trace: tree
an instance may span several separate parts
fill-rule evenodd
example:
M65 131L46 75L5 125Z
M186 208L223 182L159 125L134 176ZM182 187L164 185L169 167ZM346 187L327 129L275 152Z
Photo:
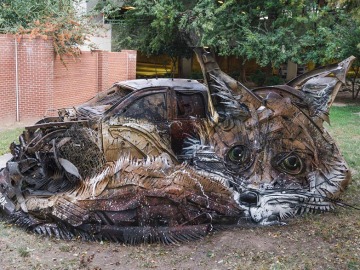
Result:
M334 49L332 44L337 35L335 31L343 22L343 14L347 11L337 7L333 2L308 0L228 0L224 1L204 0L189 1L159 0L136 0L124 2L135 7L124 14L120 45L137 49L148 54L165 53L171 44L175 44L180 47L180 53L186 46L208 46L221 55L234 55L240 57L243 64L247 60L254 59L261 67L267 67L269 77L274 68L289 60L299 64L307 63L311 61L317 64L323 64L334 61L339 54L330 54Z
M267 66L267 76L271 75L272 67L277 67L293 56L293 52L298 50L299 45L296 41L296 26L292 17L301 7L301 1L291 1L291 5L286 1L262 1L258 0L252 1L241 1L231 0L221 3L208 0L200 0L194 10L190 11L189 18L197 18L191 20L183 16L183 21L191 21L187 29L196 28L201 40L200 44L206 44L212 47L221 55L233 55L238 56L244 65L245 60L255 59L258 64L263 67ZM202 12L206 9L205 13Z
M0 28L1 32L13 34L17 35L20 39L22 35L28 34L32 37L40 36L46 39L50 37L53 39L54 47L57 54L62 58L63 55L69 54L75 57L80 54L79 46L84 45L90 36L96 33L97 26L91 22L90 18L81 13L80 0L2 0L0 6Z
M122 16L118 16L119 6L118 1L110 0L99 1L95 9L99 12L104 13L107 17L123 19L121 24L116 27L118 33L117 38L114 42L117 50L124 48L129 48L138 50L147 55L169 55L172 61L172 73L174 72L176 63L179 57L183 57L190 58L193 53L181 37L179 26L179 13L185 9L183 5L190 1L179 1L163 0L159 1L145 0L125 1L124 6L128 5L135 6L135 9L130 9Z
M359 72L360 66L360 0L335 0L331 1L331 6L336 6L344 10L341 22L337 24L335 37L333 47L336 47L335 51L338 53L337 58L340 59L348 57L352 55L357 57L352 66L352 72L349 77L352 85L352 98L355 99L359 96L360 90L360 84L356 90L355 88L357 79L358 79L360 71Z
M359 18L360 12L360 0L329 0L329 5L331 5L333 7L341 8L345 10L348 13L354 16L354 19L360 21L360 16Z
M344 59L352 55L356 57L356 59L353 63L352 68L352 72L348 75L352 85L352 98L355 99L357 98L360 92L360 84L355 90L356 82L359 76L360 60L360 25L355 18L353 19L349 18L346 16L343 20L341 24L338 24L335 31L337 34L332 44L334 49L333 50L335 55L337 52L336 58L340 59Z
M206 44L214 48L222 55L233 55L245 57L245 59L255 59L260 66L267 66L269 71L290 60L299 64L305 64L312 62L319 65L329 63L338 59L339 54L334 52L333 41L339 37L338 30L349 17L345 10L331 6L325 1L299 0L275 0L247 1L229 0L220 5L210 0L197 0L199 8L192 10L189 17L194 18L187 29L196 28L201 39L200 44Z

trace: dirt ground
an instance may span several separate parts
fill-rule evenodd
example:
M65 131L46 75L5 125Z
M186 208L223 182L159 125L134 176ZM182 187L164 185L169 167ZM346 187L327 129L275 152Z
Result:
M1 269L142 269L146 268L169 269L360 269L360 211L339 209L337 212L320 215L310 215L295 219L285 226L235 228L229 231L217 232L198 241L167 246L158 244L154 245L126 246L114 243L100 242L86 242L81 240L67 241L45 238L32 234L27 234L19 228L13 228L3 223L0 229L0 263Z
M11 226L4 222L0 223L0 269L143 269L147 268L166 269L360 269L360 210L339 207L335 211L321 214L308 214L302 217L298 217L291 221L285 226L253 227L248 226L215 233L197 241L165 246L160 244L133 246L128 246L106 242L88 242L78 239L71 241L66 241L43 237L33 234L25 233L22 229ZM360 206L360 193L359 178L350 187L344 198L344 202ZM337 98L336 105L347 104L351 103L346 93ZM356 103L360 105L360 99Z
M14 129L18 128L22 128L26 126L32 125L37 121L40 119L35 119L33 120L29 120L17 122L10 122L0 123L0 132L2 131Z
M360 106L360 98L359 96L356 100L352 99L352 93L348 90L344 91L343 89L337 96L334 102L334 105L339 106L353 105Z

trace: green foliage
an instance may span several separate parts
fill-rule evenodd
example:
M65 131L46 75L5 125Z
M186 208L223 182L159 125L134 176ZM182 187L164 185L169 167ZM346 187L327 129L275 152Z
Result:
M332 55L336 59L342 60L351 56L355 56L356 58L352 66L352 72L348 73L348 77L351 81L352 85L353 98L355 99L360 92L360 88L356 91L355 86L356 81L359 76L360 60L360 21L356 20L356 19L345 15L347 14L342 14L341 23L338 23L335 28L335 33L334 37L332 41L328 46L328 53Z
M338 28L342 27L346 21L353 23L343 9L331 8L310 0L288 0L244 1L230 0L221 5L209 0L198 0L199 10L195 9L190 12L189 18L197 18L188 20L188 30L192 28L197 29L198 36L201 40L199 44L213 47L220 55L232 55L243 56L246 60L254 59L261 67L270 66L277 68L283 63L289 60L299 64L305 64L311 62L318 64L324 64L336 60L337 54L333 45L334 39L338 38Z
M239 71L235 71L233 72L229 72L228 75L233 78L237 80L239 79L240 73Z
M299 45L296 41L295 28L289 14L293 14L299 7L301 1L296 1L291 5L281 1L240 1L232 0L226 1L222 4L208 0L199 0L197 6L200 8L192 10L188 16L188 22L187 29L198 29L197 33L200 40L199 44L213 47L221 55L231 55L243 56L247 59L255 59L259 65L264 66L270 65L278 66L289 58ZM185 25L186 18L183 18L183 24ZM206 8L206 12L202 11Z
M264 72L260 70L256 70L255 73L250 76L250 80L255 83L256 86L273 85L279 85L284 84L284 80L281 77L274 75L267 77L265 72Z
M346 58L352 55L359 55L359 49L358 45L360 41L359 34L359 24L347 13L342 9L330 9L326 7L319 11L319 14L315 16L311 19L311 24L305 25L306 32L300 37L301 47L300 54L297 58L297 63L305 63L312 62L316 64L326 64Z
M106 14L106 18L109 18L116 19L120 17L119 14L119 3L115 1L111 0L99 0L94 8L95 11L99 11L103 14Z
M274 85L280 85L284 84L284 79L278 76L274 75L272 76L271 76L266 80L266 84L271 86Z
M172 78L172 76L173 78L172 73L166 73L161 77L166 78Z
M334 31L336 34L332 43L332 51L336 56L336 57L340 59L342 58L346 58L352 55L356 57L357 61L354 63L356 67L360 66L359 58L360 60L360 23L358 23L354 20L344 15L341 21L341 24L337 24Z
M24 28L28 28L28 23L31 23L36 20L39 20L48 16L53 12L52 8L53 9L57 10L63 6L63 1L50 0L46 1L25 0L2 0L0 6L0 28L4 29L10 32L16 32L20 26ZM67 0L64 2L68 2Z
M23 247L19 247L18 250L20 256L23 257L30 257L30 250L27 248Z
M263 86L265 84L266 78L266 74L260 70L256 70L255 73L250 76L250 80L256 84L256 86Z
M181 56L190 54L188 47L197 46L208 46L221 55L233 55L240 56L247 60L254 59L262 67L267 66L269 71L271 67L278 68L281 64L290 60L298 64L310 63L323 64L336 60L344 54L339 53L341 47L346 43L345 39L340 40L339 32L348 24L353 25L354 20L350 13L350 7L354 6L350 0L338 0L339 4L334 4L335 0L330 1L296 0L255 0L251 1L237 0L216 1L212 0L198 0L194 1L184 0L175 1L171 0L138 0L132 1L128 0L124 5L130 5L136 7L124 14L118 41L119 48L123 47L137 49L146 54L167 54L171 56ZM106 12L106 7L114 6L108 3L115 0L106 0L102 11ZM344 8L339 8L340 4ZM334 42L337 38L338 42Z
M129 5L137 7L129 11L124 14L124 19L123 23L119 25L118 29L119 33L118 35L119 39L115 41L117 45L117 49L126 48L136 49L147 55L154 55L165 54L174 57L182 56L185 57L190 57L192 54L192 50L186 45L185 41L181 38L179 26L180 14L184 9L184 1L160 0L161 1L139 0L133 1L125 1L124 6ZM102 12L106 11L104 8Z
M96 25L92 23L89 17L81 13L80 0L2 0L0 4L0 28L1 32L13 34L20 36L26 34L33 38L39 36L45 39L52 38L56 52L61 56L67 54L78 56L80 53L79 46L84 45L89 36L96 33Z
M344 9L347 12L352 15L353 15L353 18L359 21L360 21L360 0L329 0L329 4L333 7L336 7Z

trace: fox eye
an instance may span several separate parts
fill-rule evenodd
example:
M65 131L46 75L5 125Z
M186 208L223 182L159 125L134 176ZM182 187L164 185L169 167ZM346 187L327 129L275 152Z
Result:
M274 167L284 172L289 174L296 175L302 173L303 169L303 163L302 159L292 152L288 152L290 153L279 153L272 162Z
M233 147L228 151L227 155L228 159L233 163L239 164L243 163L246 158L247 155L245 146L241 145L238 145Z
M225 155L225 165L228 170L234 173L240 173L247 170L252 165L254 161L251 158L251 153L247 147L243 145L236 145L229 149Z

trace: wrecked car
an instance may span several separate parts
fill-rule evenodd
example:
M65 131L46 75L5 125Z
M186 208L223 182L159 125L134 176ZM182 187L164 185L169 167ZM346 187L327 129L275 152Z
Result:
M58 117L48 117L25 129L18 142L10 146L12 157L0 174L0 208L10 221L29 230L66 239L79 235L85 239L103 239L134 244L144 242L162 242L166 244L196 239L213 230L246 223L277 224L298 214L310 211L326 211L335 208L341 193L350 182L351 178L348 166L334 141L323 126L323 121L327 121L330 108L352 62L352 57L340 63L318 69L302 75L285 85L266 87L250 90L221 71L212 54L200 48L195 48L204 75L205 85L193 80L181 79L154 79L119 82L87 102L74 108L60 109Z

